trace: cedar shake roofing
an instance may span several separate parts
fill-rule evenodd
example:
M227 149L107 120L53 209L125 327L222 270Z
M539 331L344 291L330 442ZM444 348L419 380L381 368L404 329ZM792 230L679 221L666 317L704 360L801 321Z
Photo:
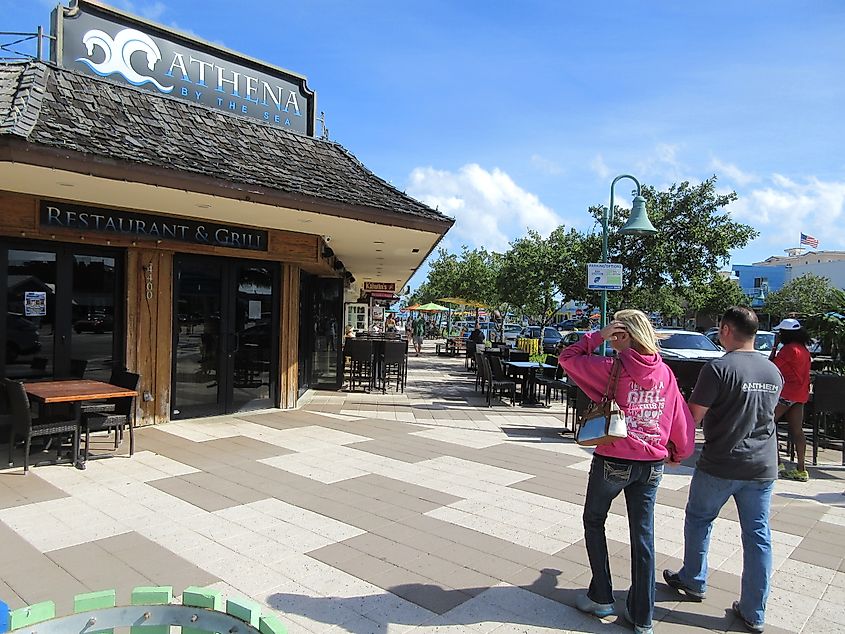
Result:
M103 159L190 173L238 184L253 185L296 196L297 200L314 200L379 210L387 223L393 214L427 220L445 234L454 220L403 193L370 171L340 144L303 135L166 96L153 94L37 61L0 64L0 139L10 134L31 144L59 151L73 151Z

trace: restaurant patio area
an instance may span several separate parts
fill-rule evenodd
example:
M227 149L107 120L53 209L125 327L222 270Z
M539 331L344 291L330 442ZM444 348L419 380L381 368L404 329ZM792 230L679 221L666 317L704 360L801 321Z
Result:
M67 465L41 464L24 476L19 465L0 474L0 598L14 608L46 600L55 600L59 615L72 612L74 594L114 587L121 605L135 586L172 585L177 596L188 585L217 587L227 596L247 596L278 613L291 632L627 632L631 628L617 615L601 620L581 614L572 606L590 580L580 521L591 454L565 433L565 406L558 401L550 408L511 407L507 399L488 409L461 357L437 357L429 340L421 357L410 356L405 393L310 392L298 411L274 411L177 422L137 430L135 455L90 461L84 472ZM845 475L838 451L823 452L809 483L778 481L772 507L775 571L767 616L767 632L845 632ZM693 468L666 469L655 512L658 581L655 632L745 631L729 609L738 592L742 559L736 510L729 503L714 529L710 551L711 583L704 603L684 602L661 582L660 569L678 567L683 545L683 514ZM630 575L628 528L622 497L613 504L607 526L617 599L623 599Z

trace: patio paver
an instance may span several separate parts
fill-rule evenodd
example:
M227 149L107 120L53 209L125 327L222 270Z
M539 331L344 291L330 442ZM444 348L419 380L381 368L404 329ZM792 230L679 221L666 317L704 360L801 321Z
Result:
M461 358L438 358L429 352L412 358L405 394L309 392L300 410L262 412L177 422L137 431L137 455L92 461L85 472L63 465L41 465L24 478L19 467L0 472L0 597L14 607L47 599L56 600L58 614L71 612L73 594L115 587L119 603L128 603L132 586L172 585L176 594L189 585L216 587L227 597L245 596L278 613L291 632L630 632L617 616L598 621L574 610L575 598L589 581L581 518L590 452L573 443L560 402L547 409L525 409L499 403L488 410ZM827 463L812 470L809 484L778 481L771 509L775 565L766 632L845 632L842 604L845 597L845 471ZM717 521L712 538L708 599L700 604L686 603L659 581L655 615L655 632L740 631L729 607L739 588L741 553L736 509L728 505ZM683 546L683 512L693 460L678 469L668 469L659 492L655 521L658 568L678 566ZM620 599L629 581L628 529L623 500L616 500L607 525L612 567ZM830 464L840 456L823 454Z

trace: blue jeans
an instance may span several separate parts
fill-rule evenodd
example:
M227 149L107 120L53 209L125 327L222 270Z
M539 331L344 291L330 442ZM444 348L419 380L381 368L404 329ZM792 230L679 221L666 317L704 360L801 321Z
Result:
M733 480L718 478L696 468L692 481L686 509L684 534L685 538L684 564L679 573L682 582L694 590L701 592L706 591L707 567L707 555L713 522L729 498L733 497L737 507L740 524L743 549L743 567L739 608L745 618L755 624L763 624L772 566L771 535L769 525L769 510L774 481Z
M594 454L590 472L583 517L586 547L592 573L592 577L587 596L596 603L609 604L614 602L605 531L605 522L612 501L624 490L630 531L632 584L627 597L627 607L635 625L648 628L652 625L655 590L654 511L657 489L663 474L663 464L650 462L622 462Z

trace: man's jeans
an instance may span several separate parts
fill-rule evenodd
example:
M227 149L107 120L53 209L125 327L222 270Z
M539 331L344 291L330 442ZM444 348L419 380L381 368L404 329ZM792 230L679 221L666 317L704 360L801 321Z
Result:
M749 481L722 479L696 469L692 481L686 508L684 565L679 574L681 581L691 589L701 592L706 591L707 567L707 555L713 522L728 499L734 496L740 521L743 550L743 567L739 608L743 616L755 625L763 624L772 566L771 535L769 525L769 510L774 481Z
M627 597L627 607L634 624L641 627L651 627L655 592L654 510L657 489L663 474L663 464L651 462L622 462L594 454L587 491L583 519L585 531L585 542L592 572L592 579L587 596L596 603L609 604L614 602L605 531L605 522L612 501L624 490L627 508L631 546L631 568L632 584Z

